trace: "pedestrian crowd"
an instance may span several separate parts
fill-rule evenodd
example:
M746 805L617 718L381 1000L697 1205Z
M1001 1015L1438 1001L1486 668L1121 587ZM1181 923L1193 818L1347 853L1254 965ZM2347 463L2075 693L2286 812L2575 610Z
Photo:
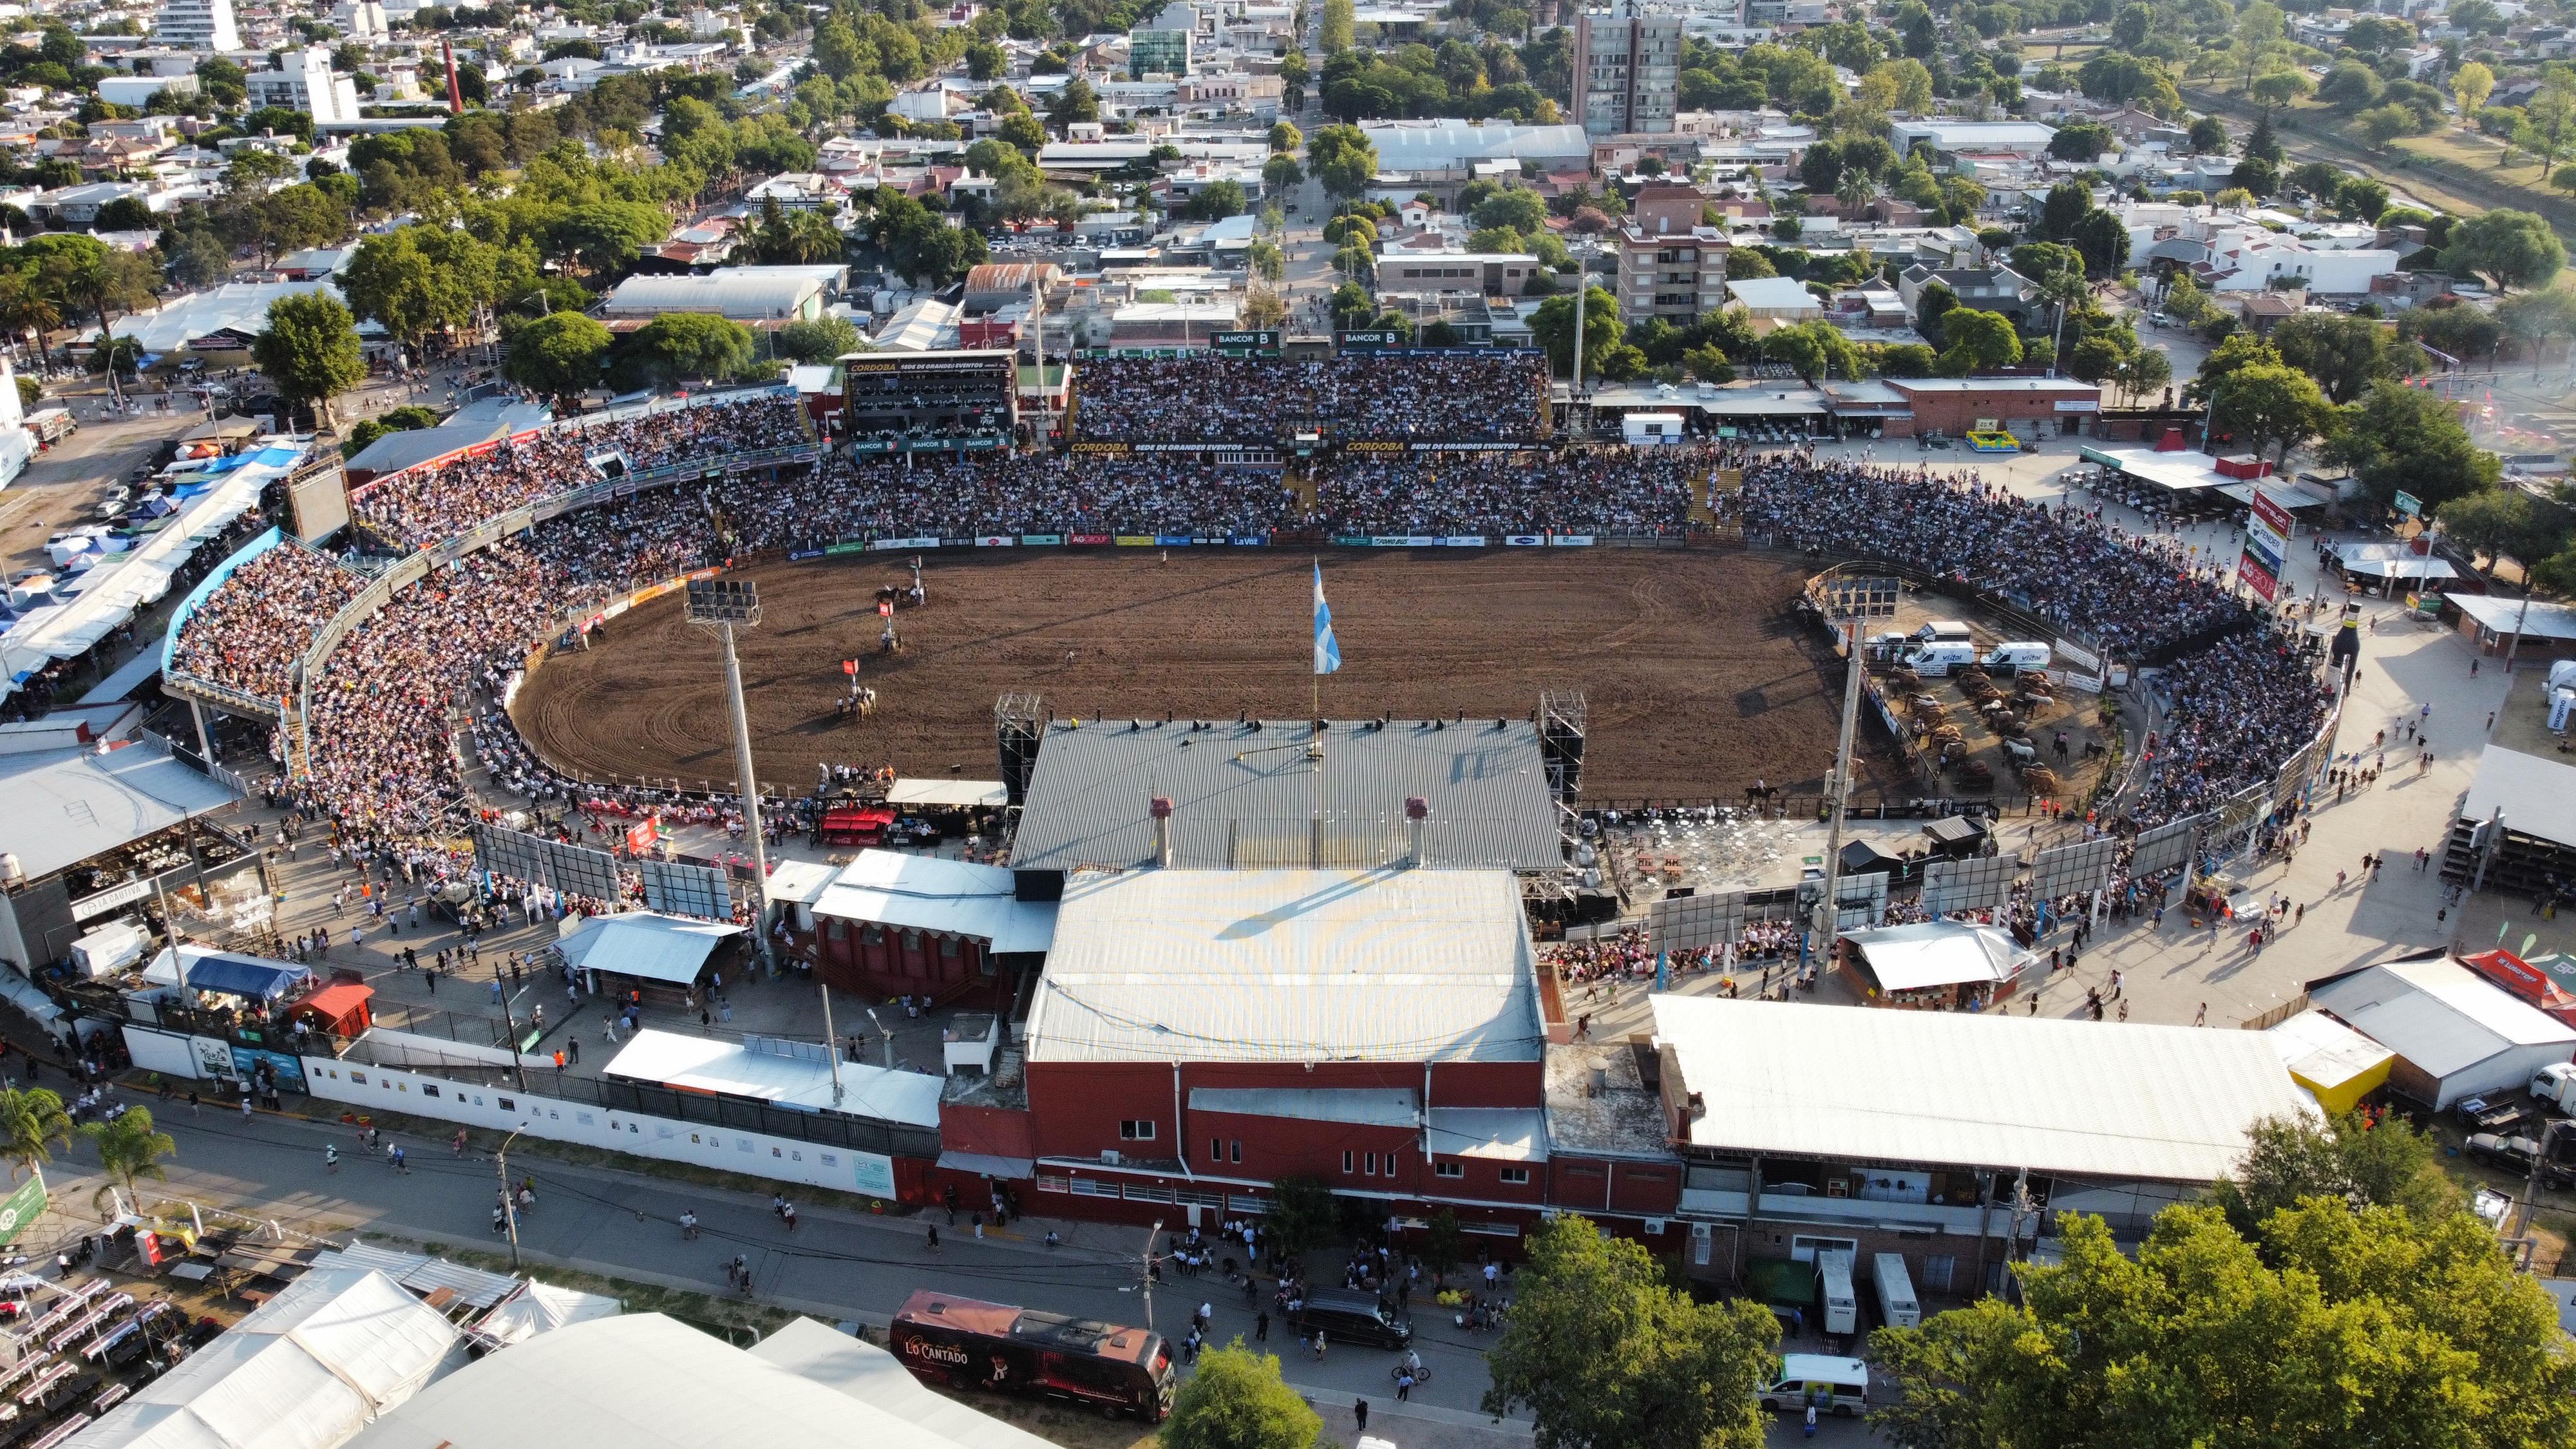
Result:
M182 621L170 658L171 671L244 694L275 701L292 687L294 666L312 644L315 633L367 584L365 578L317 552L284 542L242 564Z

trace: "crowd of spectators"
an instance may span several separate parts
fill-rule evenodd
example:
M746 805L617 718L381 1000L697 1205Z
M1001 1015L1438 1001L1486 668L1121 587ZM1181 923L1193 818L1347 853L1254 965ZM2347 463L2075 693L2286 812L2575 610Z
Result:
M1287 440L1299 428L1320 428L1330 439L1344 441L1519 442L1537 440L1549 385L1542 356L1535 352L1504 351L1468 357L1357 353L1319 360L1240 359L1200 355L1176 359L1105 359L1082 364L1075 373L1074 432L1081 440L1135 443L1176 442L1265 444Z
M605 421L558 427L501 444L481 454L415 467L362 485L350 495L354 516L382 538L406 547L420 547L464 533L486 519L603 476L588 460L617 454L628 472L643 472L670 464L797 444L810 439L800 402L793 396L763 395L728 404L668 409Z
M240 566L183 622L170 662L176 672L247 695L273 701L292 689L294 665L311 645L316 632L365 586L366 579L320 554L292 544L280 544Z
M2095 638L2107 656L2130 664L2171 665L2173 719L2158 747L2146 753L2143 791L2125 814L2143 829L2213 807L2223 798L2270 777L2322 727L2331 700L2327 689L2282 632L2233 596L2219 566L2192 558L2175 538L2124 533L2093 516L2021 500L1970 475L1940 479L1927 471L1784 454L1759 459L1747 470L1742 506L1746 532L1822 554L1890 561L2007 599L2058 628Z
M1407 455L1395 458L1343 457L1316 468L1317 509L1308 526L1331 535L1420 534L1424 535L1609 534L1681 533L1688 527L1691 504L1711 466L1707 455L1695 449L1574 451L1542 461L1497 454Z

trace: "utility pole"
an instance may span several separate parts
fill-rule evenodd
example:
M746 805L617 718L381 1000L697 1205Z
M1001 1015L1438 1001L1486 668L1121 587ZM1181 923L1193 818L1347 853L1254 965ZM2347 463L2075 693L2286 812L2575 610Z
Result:
M515 1273L520 1268L520 1259L515 1207L506 1167L506 1154L508 1147L527 1128L524 1123L510 1133L495 1154L496 1168L499 1180L504 1218L511 1255L512 1268Z
M2514 1232L2508 1238L2527 1236L2530 1230L2533 1206L2549 1151L2551 1137L2568 1119L2551 1119L2543 1128L2535 1150L2532 1166L2524 1184L2516 1208Z
M1143 1271L1140 1280L1147 1330L1154 1331L1152 1288L1158 1270L1153 1249L1162 1232L1163 1222L1157 1219L1149 1229L1141 1257Z
M1834 772L1828 783L1831 812L1828 843L1823 862L1823 889L1814 926L1819 950L1830 952L1838 929L1837 885L1839 870L1839 850L1845 825L1857 712L1865 666L1862 654L1860 613L1853 611L1837 624L1845 630L1848 665Z

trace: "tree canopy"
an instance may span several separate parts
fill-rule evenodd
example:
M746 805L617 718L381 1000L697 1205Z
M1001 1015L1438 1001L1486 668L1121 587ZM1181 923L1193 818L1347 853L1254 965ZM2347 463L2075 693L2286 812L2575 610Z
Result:
M1182 1384L1157 1439L1161 1449L1313 1449L1322 1428L1322 1418L1282 1378L1278 1357L1248 1349L1239 1336L1226 1346L1201 1352L1194 1374Z
M280 297L269 306L266 329L252 340L251 355L273 384L290 400L314 404L323 429L332 427L331 399L361 383L367 373L353 315L336 297L317 292Z
M522 324L512 333L502 367L503 376L543 396L561 400L576 398L600 383L602 363L613 340L606 327L579 312L562 311Z

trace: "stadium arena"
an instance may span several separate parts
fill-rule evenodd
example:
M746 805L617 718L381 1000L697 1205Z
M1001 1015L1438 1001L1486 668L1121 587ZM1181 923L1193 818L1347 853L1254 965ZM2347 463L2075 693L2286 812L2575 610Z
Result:
M1326 685L1334 717L1527 714L1541 686L1585 691L1595 754L1586 797L1711 798L1816 780L1829 762L1841 671L1796 607L1808 576L1845 561L2004 608L2123 667L2163 669L2167 699L2106 818L2143 827L2261 795L2317 736L2330 702L2298 640L2163 544L1960 477L1730 443L1634 450L1552 439L1542 363L1533 355L1366 353L1327 359L1108 359L1082 367L1067 429L1033 450L1008 447L1012 417L951 411L934 438L889 433L889 399L834 450L791 388L710 394L576 419L379 478L351 494L352 516L390 565L370 576L290 541L245 553L172 633L164 672L174 691L267 724L293 795L361 841L450 841L485 808L607 801L720 824L730 815L713 653L666 597L692 574L749 569L771 612L744 670L764 762L792 792L824 761L929 773L983 766L998 692L1039 692L1058 714L1305 713L1307 552L1323 553L1350 666ZM1889 797L1951 795L1955 782L1919 777L1887 741L1869 783ZM833 710L852 658L875 703L859 720Z

